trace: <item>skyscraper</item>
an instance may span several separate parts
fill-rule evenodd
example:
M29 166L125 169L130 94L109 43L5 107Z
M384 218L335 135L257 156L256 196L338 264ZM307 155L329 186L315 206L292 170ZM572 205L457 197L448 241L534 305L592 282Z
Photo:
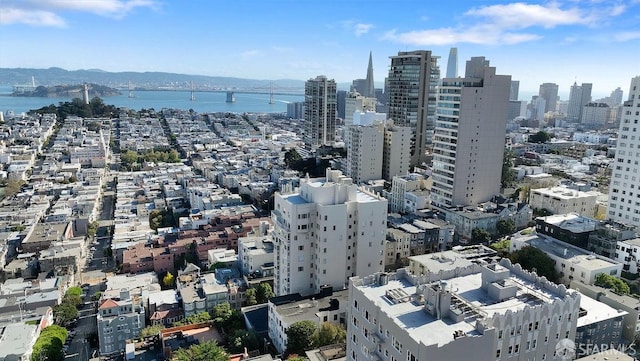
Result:
M274 279L274 292L278 295L297 293L308 295L318 293L322 285L329 285L336 289L344 288L350 277L369 275L383 270L383 262L387 212L387 200L356 186L350 178L343 176L340 171L327 169L326 178L310 179L301 179L299 191L287 194L275 193L275 206L272 212L275 262Z
M413 134L410 166L418 166L427 160L426 152L431 149L435 113L436 89L440 76L440 72L437 62L438 57L432 56L431 51L421 51L399 52L397 56L390 57L391 61L387 82L388 96L388 107L387 112L388 118L393 120L397 126L407 126L413 129Z
M636 109L640 109L640 76L632 77L628 99L623 104L618 136L616 159L613 169L609 191L608 219L640 227L640 205L637 201L640 191L639 183L640 177L637 173L640 157L636 150L640 147L640 138L637 138L640 116Z
M366 86L365 91L361 94L366 97L375 98L375 90L373 73L372 56L372 52L370 52L369 60L367 70L366 79Z
M458 77L458 48L454 47L450 49L450 50L448 58L447 67L446 77L449 78L454 78Z
M466 63L465 78L444 78L438 90L439 99L436 110L436 123L434 139L433 182L431 196L433 205L441 207L475 205L489 200L500 191L501 171L503 159L511 77L506 75L496 75L496 68L489 66L489 62L483 57L474 57Z
M337 88L336 83L333 79L329 80L326 76L321 75L313 79L309 79L305 84L304 119L305 119L304 134L304 140L307 145L315 147L332 143L335 139L336 114L337 106Z
M545 107L544 112L546 113L551 111L552 112L556 111L556 107L558 95L558 85L554 83L542 83L539 88L539 96L545 100Z
M575 81L573 86L571 86L570 91L569 102L567 112L567 118L570 120L579 121L581 118L583 107L585 105L591 101L591 97L592 83L582 83L579 87Z
M519 94L519 81L515 80L512 80L510 85L510 89L509 100L518 100Z

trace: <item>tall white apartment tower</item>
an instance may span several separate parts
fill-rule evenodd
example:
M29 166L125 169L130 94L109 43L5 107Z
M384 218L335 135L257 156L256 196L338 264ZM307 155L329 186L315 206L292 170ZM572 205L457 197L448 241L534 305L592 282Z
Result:
M501 175L505 143L506 124L511 77L507 75L496 75L496 68L489 66L489 62L483 57L475 57L466 63L465 78L444 78L439 88L434 141L432 204L439 207L475 205L489 200L500 191Z
M437 63L438 57L432 55L430 51L419 50L421 51L399 52L397 56L392 56L387 80L388 106L387 113L388 119L392 119L397 126L412 127L414 135L411 146L411 166L418 166L427 160L427 151L431 151L435 111L436 95L436 90L440 76L440 70Z
M592 83L583 83L579 86L575 81L573 86L571 86L570 91L569 102L567 112L567 118L571 120L580 120L582 114L584 104L585 105L591 101Z
M640 76L635 76L631 82L628 100L623 103L619 129L616 156L610 184L609 194L608 219L640 227L640 188L639 184L640 176L638 172L640 159L640 117Z
M312 146L319 146L329 144L335 141L335 134L337 103L337 86L334 80L321 75L313 79L309 79L305 84L304 117L304 140L307 145Z
M382 173L384 134L384 124L362 126L354 125L347 127L348 134L346 175L351 178L357 184L371 180L381 179Z
M369 275L383 270L383 257L387 211L387 200L358 187L339 171L327 169L326 178L312 179L307 178L301 180L299 189L295 193L285 194L276 193L274 210L272 211L275 261L274 292L278 295L297 293L308 295L318 293L322 285L329 285L336 289L346 288L349 277Z

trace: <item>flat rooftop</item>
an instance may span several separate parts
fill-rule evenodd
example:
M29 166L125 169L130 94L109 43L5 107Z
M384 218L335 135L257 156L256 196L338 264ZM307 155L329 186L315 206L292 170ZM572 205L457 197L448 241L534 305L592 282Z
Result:
M586 315L578 318L577 323L577 327L581 327L600 322L605 320L624 316L628 314L627 311L617 310L605 304L583 294L581 294L580 305L581 311L586 311Z
M518 311L525 308L551 302L562 298L546 289L517 276L513 272L503 281L517 287L516 296L502 301L493 300L486 291L482 289L482 273L478 273L447 279L445 287L453 291L455 302L472 310L472 316L468 316L460 322L456 322L447 317L439 319L424 311L425 306L414 301L400 302L391 302L387 295L387 291L405 293L410 296L416 293L417 289L404 275L399 279L390 279L386 285L380 285L376 282L356 286L366 297L374 302L401 328L406 330L412 338L427 345L436 345L441 346L449 343L454 340L453 333L461 330L467 336L481 335L476 329L476 320L490 318L496 314L504 314L508 311ZM436 283L422 285L429 288Z
M542 217L537 218L549 224L554 225L563 229L571 231L573 233L578 233L594 231L596 227L597 222L596 220L581 216L575 213L569 213L567 214L563 214L553 215Z
M596 255L591 252L582 249L549 237L548 237L536 233L522 237L516 237L515 240L523 242L544 252L566 260L576 264L580 263L583 268L594 270L600 269L618 264L618 263Z

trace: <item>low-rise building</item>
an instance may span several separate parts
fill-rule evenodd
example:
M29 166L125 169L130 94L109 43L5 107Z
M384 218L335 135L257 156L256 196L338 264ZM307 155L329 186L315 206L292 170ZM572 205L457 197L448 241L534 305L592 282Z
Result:
M621 345L623 325L623 320L628 312L612 308L612 307L581 293L580 304L580 309L576 332L575 343L578 349L582 348L587 349L588 347L593 348L593 345L608 345L614 349Z
M595 229L598 222L594 219L582 216L576 213L568 213L535 218L536 232L540 234L544 234L554 238L581 248L587 249L589 236Z
M575 280L589 284L593 284L597 274L603 273L617 277L620 277L623 265L619 262L607 258L558 240L548 236L535 233L525 235L518 233L511 237L510 244L510 251L513 252L528 246L534 247L540 250L549 256L555 263L555 269L559 274L562 283L568 284Z
M313 321L318 327L323 323L327 322L336 325L346 326L346 315L349 303L348 299L349 295L346 290L333 292L331 287L322 289L319 294L303 297L299 294L295 294L275 297L269 299L268 323L269 327L268 333L274 347L281 353L285 352L287 345L287 329L293 324L300 321Z
M557 187L533 189L530 191L529 204L533 209L545 209L554 214L576 213L586 217L596 217L597 201L600 193L596 191L583 191L562 186Z
M136 296L132 296L128 289L123 289L118 298L107 298L102 300L98 308L98 312L96 316L99 342L99 350L101 356L108 355L125 351L126 340L136 337L145 326L145 309L141 298Z

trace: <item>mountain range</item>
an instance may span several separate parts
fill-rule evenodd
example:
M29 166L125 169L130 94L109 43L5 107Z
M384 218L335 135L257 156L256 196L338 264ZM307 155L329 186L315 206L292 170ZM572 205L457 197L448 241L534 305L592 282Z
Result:
M195 75L161 72L109 72L98 69L76 70L67 70L55 67L46 69L24 68L0 68L0 85L20 85L31 84L33 78L36 86L49 86L88 83L98 84L120 89L126 89L130 87L137 89L190 89L193 81L193 88L199 90L223 90L227 89L258 90L268 91L271 85L274 92L289 92L302 93L304 89L304 81L291 79L265 80L248 79L229 77Z

